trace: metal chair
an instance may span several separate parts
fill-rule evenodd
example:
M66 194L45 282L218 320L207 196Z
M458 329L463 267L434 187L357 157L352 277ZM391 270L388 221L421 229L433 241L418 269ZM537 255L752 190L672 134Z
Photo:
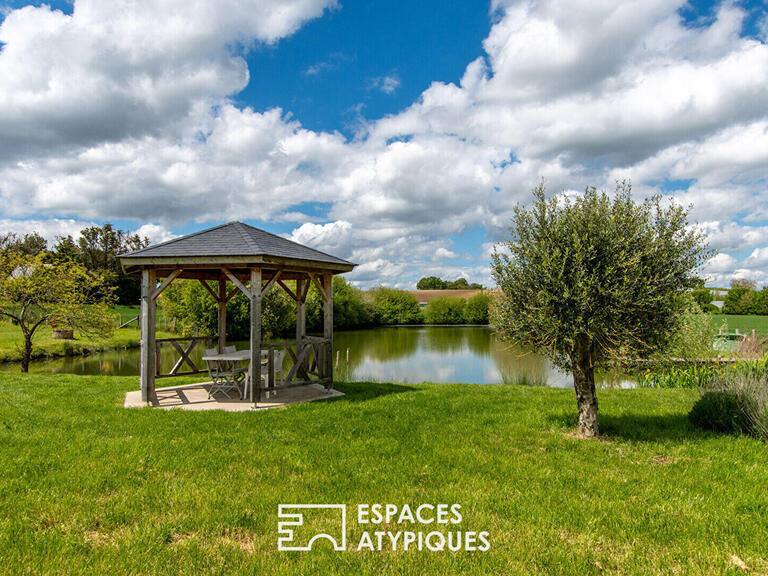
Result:
M239 398L242 399L243 393L240 387L245 378L244 370L234 367L235 362L219 360L207 360L206 363L209 375L212 383L209 391L208 398L210 399L215 392L221 392L230 399L232 399L227 390L237 390ZM204 349L204 356L212 356L218 353L217 349Z

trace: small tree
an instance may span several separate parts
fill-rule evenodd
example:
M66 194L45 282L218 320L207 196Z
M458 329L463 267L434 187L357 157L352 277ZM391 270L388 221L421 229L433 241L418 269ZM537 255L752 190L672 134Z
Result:
M371 298L374 320L377 324L383 325L400 324L413 324L420 323L422 319L422 314L417 299L411 294L400 290L382 287L380 287L369 292L369 297Z
M723 312L726 314L751 314L753 311L753 301L757 292L748 285L734 281L731 288L728 292L724 299Z
M421 278L417 283L417 290L440 290L445 289L445 281L435 276L430 276Z
M613 200L591 186L577 199L546 198L543 184L533 190L535 201L530 209L518 206L514 212L511 240L504 244L510 254L495 253L492 258L493 276L503 293L495 307L494 325L504 338L550 356L558 367L572 372L577 401L579 433L585 436L598 435L598 404L595 391L594 368L612 357L630 354L636 356L646 355L663 346L675 326L680 296L695 285L694 271L712 254L703 242L701 233L687 228L687 210L674 204L665 207L658 196L637 205L632 199L630 184L619 183Z
M466 299L455 297L439 297L429 302L424 311L424 317L426 322L430 324L462 324L464 321L464 315L466 304Z
M467 300L466 307L464 311L464 317L467 324L480 324L485 325L489 323L489 310L491 298L487 293L478 293Z
M89 336L108 336L114 328L114 319L108 310L112 297L103 277L93 274L80 265L72 262L46 262L43 254L32 256L21 252L9 251L0 255L0 315L11 320L20 327L24 339L21 366L22 373L28 371L34 337L40 327L47 323L67 326Z

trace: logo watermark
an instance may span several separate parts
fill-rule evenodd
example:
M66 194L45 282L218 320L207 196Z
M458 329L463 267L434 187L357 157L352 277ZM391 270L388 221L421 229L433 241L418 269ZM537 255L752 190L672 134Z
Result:
M460 504L422 504L417 506L374 503L355 505L355 518L357 527L363 530L353 544L355 551L415 551L445 552L474 551L484 552L490 549L490 537L488 531L465 530L461 525L464 519ZM328 540L336 551L347 551L347 508L345 504L279 504L278 509L278 549L282 551L311 551L314 543L320 540Z
M314 542L321 539L325 539L331 542L334 550L341 551L346 550L346 504L279 504L278 509L278 518L282 520L278 521L278 549L282 551L310 551ZM333 529L318 531L318 525L327 524L330 518ZM305 519L309 520L305 526Z

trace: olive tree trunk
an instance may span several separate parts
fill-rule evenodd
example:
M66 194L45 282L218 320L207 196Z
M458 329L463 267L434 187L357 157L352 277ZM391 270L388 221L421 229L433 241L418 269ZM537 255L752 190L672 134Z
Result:
M571 357L573 366L574 388L576 393L578 414L578 433L585 437L594 437L598 435L598 403L595 389L594 370L591 355L591 341L586 335L580 334L576 339Z

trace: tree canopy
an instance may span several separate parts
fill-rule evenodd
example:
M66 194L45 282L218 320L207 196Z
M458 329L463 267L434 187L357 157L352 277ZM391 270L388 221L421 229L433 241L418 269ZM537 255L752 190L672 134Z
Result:
M21 330L24 340L21 368L23 372L27 371L31 357L33 340L38 329L46 323L71 328L90 336L106 336L113 330L113 319L108 307L112 302L112 293L103 276L92 273L79 264L71 261L48 262L44 253L30 255L21 251L7 250L0 253L0 316L17 324Z
M80 235L76 240L69 236L58 238L53 250L53 257L62 260L69 259L80 263L87 269L102 275L109 284L115 287L115 295L120 304L137 304L140 299L140 279L138 275L124 275L118 256L148 246L148 239L115 228L109 223L102 226L89 227L80 231Z
M533 189L534 202L530 208L517 206L514 212L510 240L500 245L492 258L492 274L503 293L494 307L494 323L499 334L505 339L549 356L557 367L573 372L579 416L579 432L590 437L598 433L597 404L594 382L594 368L617 356L644 356L663 346L673 331L682 296L696 285L695 271L711 254L703 241L701 232L688 228L688 210L674 203L667 203L656 197L637 203L632 200L630 183L617 183L614 199L592 187L576 198L557 196L547 199L543 184Z
M436 276L422 277L417 283L417 290L448 290L471 289L483 289L484 285L477 283L470 283L464 278L459 278L453 281L444 280Z

